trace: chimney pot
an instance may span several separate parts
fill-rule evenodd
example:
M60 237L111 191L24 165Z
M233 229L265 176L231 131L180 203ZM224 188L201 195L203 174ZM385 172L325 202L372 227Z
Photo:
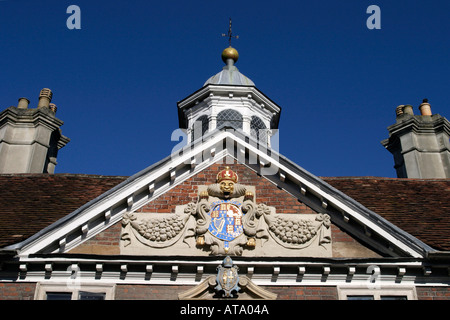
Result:
M57 107L54 103L50 103L49 105L49 109L55 113L56 113L57 109Z
M404 113L403 111L404 105L399 105L396 109L396 116L398 117Z
M403 111L405 114L414 115L413 108L411 105L404 105Z
M40 92L38 105L38 109L46 107L47 108L49 108L49 105L52 99L52 92L51 90L47 88L43 88Z
M420 104L419 109L421 113L421 115L426 116L430 116L432 115L431 108L430 104L428 103L428 99L423 99L423 101L421 105Z
M18 99L18 104L17 108L22 109L27 109L30 102L30 101L26 98L23 97Z

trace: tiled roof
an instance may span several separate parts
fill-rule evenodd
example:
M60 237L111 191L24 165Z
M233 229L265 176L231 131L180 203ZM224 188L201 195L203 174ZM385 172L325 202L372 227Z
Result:
M93 199L125 180L127 177L69 174L1 174L0 179L0 247L19 242L29 237Z
M19 242L29 237L125 180L128 177L68 174L2 174L0 178L0 247L2 247ZM450 179L435 180L431 179L406 179L363 177L327 177L322 179L328 183L404 230L436 249L441 250L450 250Z
M337 178L321 178L337 189L351 197L363 205L430 246L438 250L450 250L450 179L408 179L365 177L341 177Z

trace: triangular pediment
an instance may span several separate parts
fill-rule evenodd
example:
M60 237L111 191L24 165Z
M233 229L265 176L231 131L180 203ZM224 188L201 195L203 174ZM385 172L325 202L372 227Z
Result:
M211 276L196 286L190 289L185 291L178 294L178 298L181 300L212 300L217 298L217 293L214 289L217 285L216 276ZM246 276L242 276L240 279L240 292L237 294L238 298L233 300L274 300L277 298L277 294L271 292L260 287L256 285Z
M137 212L148 204L218 163L222 166L237 164L243 166L289 196L311 209L315 216L328 216L333 224L384 256L423 257L432 249L425 244L320 179L274 151L258 147L254 141L238 132L216 131L204 137L203 141L196 141L168 157L132 176L122 183L53 224L32 237L10 248L16 250L19 256L26 256L41 253L67 253L109 228L118 224L131 213ZM182 201L177 205L184 206L188 205L188 201ZM256 189L256 203L259 203L258 194Z

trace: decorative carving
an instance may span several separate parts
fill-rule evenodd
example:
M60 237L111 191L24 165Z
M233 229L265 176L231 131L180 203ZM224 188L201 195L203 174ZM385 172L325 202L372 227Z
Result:
M217 268L217 275L208 277L197 286L178 294L179 299L187 300L188 299L206 299L223 298L242 299L248 300L251 299L269 299L273 300L277 298L277 295L260 287L255 284L246 276L239 276L238 272L239 270L237 266L233 264L232 260L228 255Z
M234 265L232 260L228 255L223 261L222 265L217 267L218 273L216 278L217 284L215 288L218 294L224 297L236 297L240 289L239 285L238 287L239 282L238 267Z
M217 298L217 294L215 288L217 285L217 276L211 275L202 282L196 286L178 294L178 298L181 300L211 300ZM240 290L238 294L237 298L232 297L233 301L236 300L250 300L254 299L259 300L277 300L277 294L271 292L260 287L252 282L248 277L244 275L239 277L239 282Z
M185 249L189 248L196 250L196 254L229 255L239 256L244 255L299 255L298 250L304 249L313 245L314 250L320 247L322 251L318 251L320 256L331 256L330 216L326 214L277 214L274 207L270 207L263 203L255 203L254 188L238 184L238 175L228 167L218 173L216 182L205 187L199 191L199 201L177 206L175 213L167 214L150 214L128 213L124 214L122 222L122 247L125 248L134 243L134 239L148 247L158 249L171 247L171 254L185 254Z
M326 214L324 215L320 214L314 219L320 223L315 223L310 220L296 220L285 217L278 216L270 220L268 215L264 215L268 223L271 236L281 245L288 248L298 248L310 245L312 239L319 235L321 228L324 227L329 228L330 224L330 217ZM330 237L321 235L319 240L319 244L328 243L331 241Z
M189 206L187 206L187 213L183 216L175 214L163 217L158 217L151 219L137 220L135 213L126 213L122 221L122 226L126 228L128 232L122 232L122 240L127 240L127 244L125 246L129 245L131 241L129 235L130 230L137 239L142 243L151 247L162 248L170 246L177 242L184 233L187 221L190 217Z

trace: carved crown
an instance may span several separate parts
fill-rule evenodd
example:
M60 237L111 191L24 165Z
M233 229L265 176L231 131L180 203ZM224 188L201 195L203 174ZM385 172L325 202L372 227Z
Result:
M224 170L220 171L217 175L217 183L219 183L222 181L226 180L230 180L237 184L238 180L238 175L227 166Z

